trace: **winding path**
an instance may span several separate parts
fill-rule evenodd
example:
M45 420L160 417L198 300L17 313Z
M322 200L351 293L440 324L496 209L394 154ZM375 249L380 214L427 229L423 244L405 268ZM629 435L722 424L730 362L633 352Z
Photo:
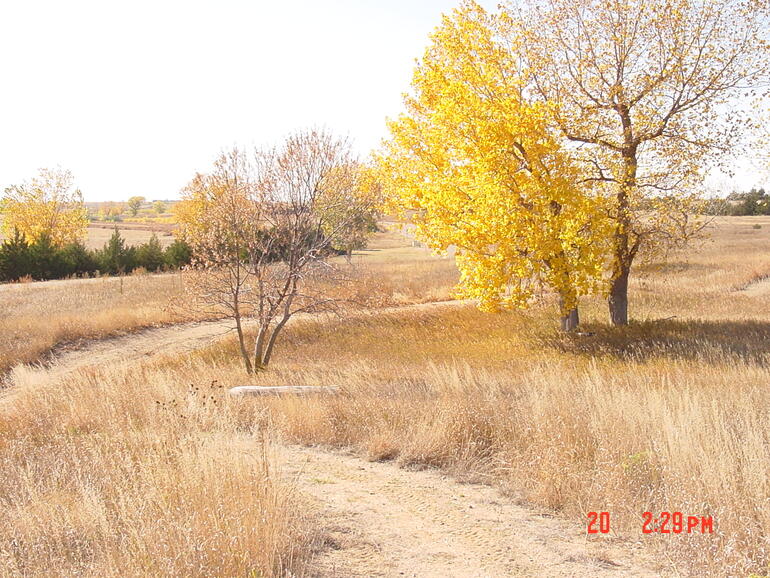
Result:
M404 470L391 463L371 463L343 453L284 445L277 449L282 475L293 481L300 491L311 497L325 526L325 548L315 557L312 576L331 577L408 576L424 578L543 577L659 577L645 548L616 537L589 538L583 527L520 504L489 486L462 484L435 470ZM47 365L20 366L11 371L10 380L17 386L56 379L65 373L89 365L117 363L161 353L193 351L229 333L228 321L215 321L148 329L121 336L81 344L77 349L61 349ZM423 308L446 306L446 303L413 306ZM8 395L16 388L10 387L3 395Z

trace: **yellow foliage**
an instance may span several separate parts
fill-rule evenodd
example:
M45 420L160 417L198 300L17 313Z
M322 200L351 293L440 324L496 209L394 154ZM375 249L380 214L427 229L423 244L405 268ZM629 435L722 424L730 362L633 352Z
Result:
M461 275L459 295L478 299L483 310L525 306L541 284L555 289L563 299L563 312L575 307L579 296L600 288L606 248L605 241L612 229L606 215L606 200L593 192L562 142L549 127L549 103L528 101L524 88L527 74L495 34L503 22L474 3L466 2L442 23L432 36L432 43L416 68L412 85L415 94L406 98L407 112L389 124L392 137L376 158L389 196L396 209L413 211L417 236L440 252L455 247Z
M84 239L87 231L88 217L80 189L71 190L74 178L69 170L41 169L37 177L20 185L14 185L6 189L2 202L4 214L3 229L6 235L12 235L15 229L22 233L32 242L45 234L49 236L53 244L59 246Z

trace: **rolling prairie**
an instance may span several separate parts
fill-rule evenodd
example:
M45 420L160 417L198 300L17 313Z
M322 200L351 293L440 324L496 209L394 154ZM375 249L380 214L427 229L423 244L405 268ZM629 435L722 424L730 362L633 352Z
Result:
M543 509L583 527L589 511L611 512L611 535L588 538L607 549L626 543L657 555L660 575L734 576L768 572L770 425L770 369L770 217L715 219L708 240L667 261L645 265L633 281L631 326L610 329L599 297L581 303L584 335L559 334L555 300L546 294L530 311L486 314L465 303L296 320L288 325L270 370L249 378L242 369L232 337L193 352L110 361L54 378L20 380L0 400L0 452L6 484L0 484L0 526L11 539L0 541L0 573L40 576L57 568L62 574L105 575L180 572L192 575L313 573L313 560L329 548L325 523L290 482L274 475L271 448L290 443L348 451L371 461L394 462L407 469L435 468L463 481L495 485L518 503ZM365 290L383 292L382 306L446 300L457 275L450 260L437 258L390 233L357 259L375 272ZM28 292L29 308L15 301L31 335L61 312L76 323L97 316L98 304L78 314L77 297L55 304L59 292L83 293L82 281L0 288ZM245 385L338 385L339 396L261 399L238 404L224 394L228 386ZM645 535L641 532L643 511L714 516L714 534ZM95 337L162 319L163 299L174 294L173 276L137 278L149 295L153 283L169 282L167 293L156 292L142 320L129 316L87 336ZM1 322L15 326L14 309L6 309ZM230 532L243 538L232 546L221 540ZM125 310L142 301L140 289ZM242 507L244 496L259 508ZM336 490L331 482L320 495ZM171 533L173 544L158 537Z

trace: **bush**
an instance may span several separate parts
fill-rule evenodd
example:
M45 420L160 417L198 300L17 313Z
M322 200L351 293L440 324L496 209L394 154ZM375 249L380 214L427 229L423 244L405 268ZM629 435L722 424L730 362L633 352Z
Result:
M0 247L0 281L15 281L30 274L32 263L29 245L24 234L15 229L14 236L10 239L4 241Z
M165 262L163 249L155 233L153 233L149 241L139 246L136 250L136 259L135 266L143 268L150 272L154 272L163 268Z
M192 248L184 241L176 238L173 243L166 248L164 254L164 261L167 267L174 269L180 268L190 263L192 256Z
M98 259L101 271L113 275L129 273L134 267L136 263L136 251L134 248L125 246L125 242L116 226L113 234L110 239L98 253Z

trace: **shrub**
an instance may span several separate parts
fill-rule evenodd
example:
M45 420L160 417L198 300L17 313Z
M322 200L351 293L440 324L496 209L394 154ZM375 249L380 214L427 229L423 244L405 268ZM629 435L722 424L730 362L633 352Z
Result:
M155 233L153 233L149 241L139 246L136 250L136 260L135 265L152 272L157 271L163 268L165 262L163 249Z

